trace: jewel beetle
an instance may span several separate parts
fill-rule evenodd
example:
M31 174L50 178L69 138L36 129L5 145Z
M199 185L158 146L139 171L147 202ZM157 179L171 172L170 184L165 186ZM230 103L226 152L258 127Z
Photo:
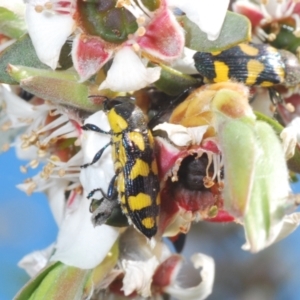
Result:
M213 52L197 52L194 56L195 66L197 70L207 81L215 83L232 80L237 81L249 86L258 85L264 87L270 87L278 84L282 84L286 86L296 86L300 81L300 64L296 56L291 52L284 50L279 50L267 44L242 43L226 50Z
M140 108L123 98L117 98L110 100L106 99L103 103L111 129L110 131L104 131L100 128L92 124L85 124L82 129L111 135L111 141L96 153L91 163L86 164L82 166L84 168L98 161L107 147L112 146L112 155L114 162L115 175L110 182L107 193L100 189L95 189L89 193L88 198L92 197L96 191L101 191L103 198L98 203L99 206L104 199L106 203L105 207L109 207L114 208L119 198L122 211L140 232L148 238L153 237L157 231L157 227L160 203L159 184L157 165L154 150L154 140L151 132L148 128L146 118ZM104 218L109 217L110 213L103 213ZM101 219L101 213L98 212L98 219ZM98 210L93 206L92 211ZM98 202L93 200L93 205ZM112 203L109 206L107 200Z

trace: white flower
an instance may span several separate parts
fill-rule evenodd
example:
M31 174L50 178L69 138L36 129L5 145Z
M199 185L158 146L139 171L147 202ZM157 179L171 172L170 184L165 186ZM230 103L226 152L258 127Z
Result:
M50 110L49 105L44 105L34 106L28 103L15 94L12 90L10 86L3 84L2 89L3 100L5 103L4 109L9 119L10 123L8 124L9 128L28 127L30 131L33 128L38 128L44 121Z
M229 0L216 0L204 1L184 0L186 1L178 0L168 0L170 6L178 7L181 10L186 13L187 17L193 22L198 25L199 28L207 34L209 40L216 40L218 37L222 27L225 18L229 3Z
M154 256L149 259L145 261L141 261L123 260L122 262L122 266L125 270L125 275L123 281L123 290L126 297L135 291L144 297L148 297L151 296L151 288L152 278L154 274L155 270L159 264L158 259Z
M290 214L285 216L284 217L282 221L277 227L278 231L276 235L272 235L272 239L264 246L266 247L270 245L280 241L288 236L298 228L300 224L300 213L295 212L295 213ZM247 251L251 250L251 246L248 240L242 247L242 249Z
M148 85L156 81L160 75L160 67L146 68L141 60L141 56L150 57L154 57L162 61L171 62L181 55L184 44L184 39L183 30L176 20L174 15L168 10L164 0L155 12L150 12L140 3L147 13L142 10L133 2L128 5L124 3L119 4L127 8L142 22L138 30L134 33L129 35L127 40L121 44L109 43L103 40L101 36L95 36L87 34L84 28L80 28L81 25L75 13L76 9L76 0L61 1L53 0L28 0L26 8L26 19L29 33L38 56L42 62L54 69L58 66L58 61L60 52L63 45L69 36L77 29L72 48L72 56L73 64L82 81L86 80L91 76L99 71L108 60L116 53L116 60L124 64L122 74L125 74L123 78L119 76L113 77L120 69L120 63L114 62L112 67L115 71L109 73L109 78L101 85L100 89L109 88L120 91L128 91L137 90ZM127 48L132 46L137 53L137 55ZM158 30L161 34L156 34ZM128 51L132 52L128 55Z
M101 84L99 88L100 90L107 89L118 92L128 92L138 90L158 80L160 76L161 67L146 68L141 60L131 47L124 47L116 53L114 58L113 63L108 72L105 81Z
M33 277L37 275L47 264L52 253L54 249L54 245L53 244L48 247L42 250L32 252L32 253L26 255L18 262L18 266L26 271L30 277Z
M29 34L35 48L37 55L41 61L53 69L57 67L61 49L67 39L74 30L75 21L72 15L75 9L76 1L74 0L61 1L53 0L26 0L26 14L25 16Z
M176 254L172 254L168 248L161 241L157 241L156 246L152 249L145 238L132 228L128 228L125 233L121 235L119 244L120 252L120 258L122 262L122 267L124 272L123 285L122 289L126 295L130 295L133 291L144 297L150 297L153 291L165 292L178 299L205 299L211 293L214 280L214 262L212 258L200 253L194 254L191 259L196 269L201 268L199 279L199 283L195 286L191 287L187 287L179 284L181 276L180 270L183 260L181 256ZM159 297L156 293L154 297Z
M68 265L84 269L91 269L97 266L106 256L118 237L120 231L110 226L104 225L94 227L91 220L91 214L89 210L90 201L86 197L91 190L101 187L106 191L111 178L114 174L113 163L111 157L111 152L109 148L97 163L86 168L81 169L80 179L84 189L84 194L80 195L75 192L71 193L66 210L65 217L60 229L56 246L56 251L53 257L51 257L51 261L59 260ZM81 164L91 162L95 154L105 145L110 141L110 135L101 134L91 131L85 131L82 136L82 151L81 156L76 161L81 158ZM103 111L99 111L86 119L85 123L91 123L100 127L104 130L109 130L107 118Z
M201 282L197 286L189 287L184 288L175 283L165 289L165 291L173 296L179 300L201 300L206 298L211 294L214 281L215 271L215 267L214 260L208 256L203 254L197 253L192 256L191 259L195 268L200 270Z
M264 1L258 0L253 1L245 0L237 0L233 5L233 10L246 16L251 20L253 30L258 38L262 40L268 39L273 40L274 38L273 34L268 35L261 27L267 23L270 23L274 21L280 21L290 17L294 19L295 23L295 29L294 33L296 37L300 31L300 21L299 17L300 5L298 1L289 0L285 0L281 1L275 0Z
M164 123L158 125L153 128L153 131L160 130L164 131L167 133L168 137L174 144L178 146L183 146L198 145L202 142L203 137L207 130L209 126L207 125L195 127L185 127L181 125L164 122Z
M55 254L51 257L51 261L60 261L67 265L68 265L83 269L91 269L96 267L100 263L101 263L119 236L120 230L111 226L103 225L94 227L91 221L91 214L89 211L89 201L84 197L73 192L70 197L65 217L60 229L55 249L56 249Z
M300 117L295 117L283 130L280 135L280 136L283 141L283 146L285 155L287 159L288 159L294 156L296 145L300 146Z
M81 169L80 177L80 181L83 187L86 194L97 188L102 188L105 193L108 189L110 181L115 174L111 152L111 148L109 146L103 153L100 159L95 164L91 165L86 168ZM111 138L109 134L104 134L92 131L83 131L82 138L83 164L92 162L93 159L96 153L110 142ZM85 120L84 124L92 124L97 126L101 129L105 131L109 131L110 129L106 114L102 111L98 111ZM94 196L99 195L99 199L103 196L98 192ZM88 202L91 200L85 200Z

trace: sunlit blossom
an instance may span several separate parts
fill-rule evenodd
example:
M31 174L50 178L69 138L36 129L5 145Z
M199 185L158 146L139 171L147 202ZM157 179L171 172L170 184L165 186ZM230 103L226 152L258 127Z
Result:
M114 58L114 62L111 67L108 71L106 79L102 83L99 88L100 90L105 89L109 89L115 91L119 91L128 92L140 89L158 80L160 76L160 67L146 68L144 64L133 50L129 47L125 47L118 51Z
M300 5L297 1L289 0L280 1L276 0L265 1L255 0L257 1L241 0L237 0L233 5L233 10L248 17L252 24L253 30L256 36L262 41L267 40L273 41L277 37L272 34L268 35L263 29L262 27L267 24L273 22L280 21L286 18L290 17L294 19L295 23L295 30L294 32L295 36L299 36L300 25L299 20Z
M38 56L41 61L53 69L57 68L61 49L67 39L75 28L75 22L72 15L75 11L76 0L63 1L33 0L28 0L26 7L26 20L28 27L28 31Z

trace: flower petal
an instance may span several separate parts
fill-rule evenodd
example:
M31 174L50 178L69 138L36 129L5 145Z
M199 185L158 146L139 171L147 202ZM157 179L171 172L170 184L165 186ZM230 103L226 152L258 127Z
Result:
M91 215L89 211L89 202L86 198L73 193L71 196L73 204L67 210L65 219L62 224L58 237L55 254L51 257L51 261L60 261L68 265L83 269L92 269L102 262L115 242L119 235L119 230L113 227L105 225L93 227L91 220Z
M72 58L74 65L74 67L80 76L81 82L86 80L100 70L100 69L110 58L112 54L112 50L108 50L105 43L100 38L81 34L76 36L73 42L72 49Z
M218 0L204 1L184 0L186 1L178 0L169 0L170 5L177 7L186 13L187 17L193 22L199 26L199 28L207 34L209 40L216 40L218 37L222 27L225 18L229 3L229 0Z
M181 147L184 146L194 145L198 145L202 142L203 137L207 130L209 126L207 125L195 127L185 127L181 125L164 122L164 123L158 125L153 128L154 132L156 130L161 130L166 132L170 141L171 141L176 145Z
M67 187L69 183L67 180L61 179L59 180L55 180L56 184L48 188L46 192L48 199L50 208L57 225L60 227L63 221L64 216L65 212L65 202L66 198L65 194Z
M157 288L164 288L168 286L173 282L174 282L182 265L183 257L177 254L174 254L169 257L158 266L160 267L157 268L153 277L153 285Z
M35 251L26 255L18 262L18 266L26 271L29 276L32 277L36 276L47 264L50 256L54 249L54 245L53 244L43 250Z
M125 271L125 275L123 281L123 286L122 290L123 290L126 297L135 291L140 294L144 297L148 297L151 296L151 288L152 278L155 271L159 263L156 257L154 256L146 261L142 261L122 260L122 266Z
M182 208L178 205L178 212L175 213L169 221L169 222L168 226L164 229L164 236L171 236L171 237L175 236L179 233L185 233L185 234L189 231L191 224L194 220L195 218L192 212Z
M280 241L288 236L298 228L300 224L300 213L296 213L298 212L287 215L283 218L283 221L282 226L279 233L275 238L274 240L270 241L270 244L276 243L276 242ZM251 246L248 240L242 247L243 250L251 250Z
M159 79L160 75L161 67L146 68L136 53L129 47L124 47L116 53L113 63L109 70L107 74L107 78L102 83L99 88L99 90L108 89L118 92L128 92L138 90L145 87Z
M25 16L29 34L39 59L54 70L57 66L61 49L67 39L73 31L74 29L75 22L71 14L62 14L50 11L44 10L41 12L37 12L35 1L30 1L26 8L26 14ZM41 6L46 4L49 0L40 0L39 5Z
M105 257L119 235L119 230L106 225L102 225L97 227L93 227L89 210L90 202L85 197L77 195L73 193L68 202L68 207L65 220L63 221L59 235L55 254L50 260L59 260L66 264L85 269L93 268L99 264ZM108 148L99 161L91 166L81 169L80 179L85 191L84 196L93 189L100 187L107 191L110 179L114 175L113 162L111 158L111 152ZM95 154L105 145L110 142L110 135L101 134L91 131L87 131L83 133L82 146L84 162L91 162ZM107 118L103 111L99 111L86 119L86 123L90 123L100 127L104 130L109 130Z
M18 127L28 126L31 120L44 119L46 118L49 108L42 111L34 106L25 101L14 93L13 92L10 86L3 84L1 90L5 104L6 108L5 108L7 116L9 117L11 123L11 127L15 128ZM40 109L43 106L39 106Z
M284 128L280 135L281 138L283 143L283 148L285 155L286 159L288 159L294 156L295 150L297 143L297 128L291 127L288 127Z
M176 20L174 15L167 9L166 10L164 4L157 14L151 21L147 26L145 35L137 39L139 46L146 52L162 60L169 61L173 60L179 57L182 53L184 45L184 37L183 30L179 24Z
M191 144L192 140L187 131L187 128L181 125L173 124L165 122L163 123L158 125L153 128L153 131L160 130L164 131L167 133L168 137L175 145L180 146L188 146Z
M109 184L111 179L115 174L111 152L111 148L109 146L103 153L99 161L90 166L81 169L80 177L80 181L86 194L93 190L97 188L101 188L105 191L107 191ZM93 159L96 153L106 145L109 143L111 138L110 135L98 133L93 131L83 131L82 140L83 163L90 163ZM105 131L109 131L110 129L106 114L102 111L98 111L85 120L85 124L93 124ZM90 202L87 199L86 202Z
M193 56L195 55L196 51L188 48L186 47L184 47L183 53L183 57L181 58L176 59L172 64L172 68L173 68L185 74L197 74L198 72L195 66L195 62Z
M200 283L196 286L187 288L180 287L179 285L175 283L173 285L166 287L165 291L174 297L179 300L200 300L204 299L211 294L214 280L215 272L215 267L214 262L212 258L208 256L203 254L197 253L192 256L191 259L193 263L195 268L197 269L201 268L200 274L202 279Z
M253 27L259 26L261 21L263 20L264 16L259 6L249 1L241 0L242 1L237 1L234 3L233 4L233 11L239 13L248 17Z

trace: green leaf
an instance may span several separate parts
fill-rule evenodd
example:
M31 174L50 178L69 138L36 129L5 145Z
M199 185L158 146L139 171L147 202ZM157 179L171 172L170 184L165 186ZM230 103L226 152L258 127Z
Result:
M141 1L145 7L151 11L153 11L159 8L159 7L161 3L161 1L159 0L141 0Z
M73 267L68 266L63 264L59 262L57 262L50 265L40 273L33 279L28 282L25 286L17 295L13 300L62 300L60 299L69 300L80 300L83 298L85 290L85 286L88 280L92 270L84 270Z
M277 134L279 136L284 128L279 122L274 119L267 116L259 112L255 112L257 119L265 122L272 126L273 129ZM300 147L298 146L296 146L294 156L287 161L287 163L289 170L296 173L300 173Z
M26 33L26 24L23 16L21 16L3 7L0 7L0 33L1 33L11 38L17 39L21 37L22 35Z
M239 14L231 12L227 12L224 23L219 36L217 40L211 41L207 39L207 34L200 30L198 26L187 18L186 16L180 18L181 23L183 23L183 26L186 33L186 46L194 50L202 52L207 52L220 51L231 47L243 42L251 40L251 25L249 20L245 17Z
M255 126L256 132L256 140L255 142L258 147L255 168L254 180L249 207L245 215L244 222L245 231L248 243L252 252L258 252L271 244L275 239L281 230L283 218L285 214L285 210L289 205L288 200L290 189L289 185L287 168L282 147L277 136L271 126L266 123L261 121L257 121Z
M9 76L6 71L8 64L19 65L30 67L34 67L38 69L51 69L41 62L38 58L29 36L25 35L1 53L0 54L0 82L10 84L18 84L18 82Z
M13 79L20 83L21 87L27 91L41 98L50 100L57 104L73 107L92 112L97 111L102 108L102 103L97 104L93 102L92 98L88 98L90 94L95 95L92 89L98 90L96 86L89 85L88 82L84 83L79 83L77 73L66 71L62 71L42 70L20 66L15 66L9 65L8 70Z
M129 34L133 34L138 28L138 25L135 18L130 11L123 7L120 8L116 7L117 0L108 0L104 1L93 1L87 2L83 1L79 1L78 6L78 10L80 13L81 20L81 24L84 28L87 33L95 36L99 36L108 42L115 43L121 43L127 40Z
M253 184L257 151L255 141L254 129L252 125L245 122L244 118L236 119L225 118L220 114L216 114L218 129L217 131L222 151L222 155L224 163L224 191L225 209L238 218L242 218L247 209L250 200Z
M45 268L35 277L30 280L18 293L14 298L14 300L28 300L34 291L39 285L51 270L55 269L60 263L59 262L55 262L50 264Z
M185 74L184 74L165 65L161 64L158 65L162 68L161 73L160 79L153 84L160 90L164 92L169 95L175 96L180 94L181 93L185 90L191 87L196 87L200 85L200 82L196 79L189 75ZM154 66L153 64L150 65Z
M106 257L93 271L90 275L90 277L85 287L87 292L88 293L91 289L92 291L93 287L98 285L116 265L119 257L119 244L117 240L109 252Z

